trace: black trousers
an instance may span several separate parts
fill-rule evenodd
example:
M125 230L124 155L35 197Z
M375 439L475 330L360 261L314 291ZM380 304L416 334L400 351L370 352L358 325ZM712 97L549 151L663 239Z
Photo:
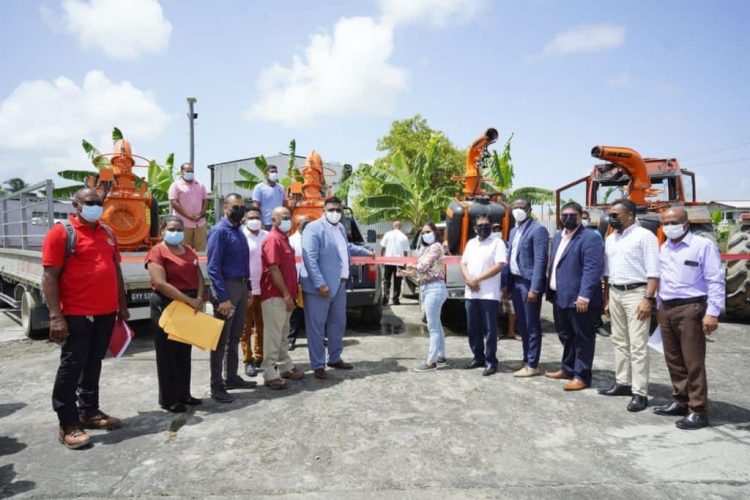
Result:
M400 267L395 265L386 265L384 273L384 285L383 296L385 300L388 300L391 288L391 283L393 280L393 300L399 300L401 293L401 286L403 278L396 275L396 271Z
M65 316L69 333L67 340L62 344L60 360L52 395L52 406L58 417L60 426L64 427L79 424L79 415L95 415L99 409L99 383L102 361L106 354L114 325L116 313L93 316Z
M601 317L601 308L590 308L586 313L578 313L575 308L562 308L555 304L553 312L555 325L560 341L563 346L563 354L561 362L561 370L581 380L589 386L592 380L592 367L595 350L596 334L595 320Z
M167 408L176 404L187 402L190 398L191 362L192 345L170 340L167 334L157 325L162 312L173 300L158 293L152 293L150 317L154 328L154 337L159 393L159 402L160 406ZM193 298L197 296L197 291L186 291L185 294Z
M304 309L300 307L295 307L291 314L290 319L290 324L289 333L287 337L288 340L296 340L305 326L304 315Z

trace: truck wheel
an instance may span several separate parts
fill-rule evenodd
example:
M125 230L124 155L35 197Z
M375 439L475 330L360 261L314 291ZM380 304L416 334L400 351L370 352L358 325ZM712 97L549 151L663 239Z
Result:
M370 324L378 324L381 322L383 314L383 308L381 304L376 304L374 305L369 305L361 307L361 319L363 323Z
M709 223L704 223L700 224L694 224L690 226L690 231L694 234L704 237L712 241L713 243L718 245L718 238L713 224Z
M738 319L750 320L750 260L727 261L726 272L726 286L725 311L728 316ZM733 255L750 253L750 224L742 224L733 231L728 240L727 249L727 254Z
M34 294L27 290L23 292L21 299L21 321L24 334L28 337L34 339L40 339L48 336L48 329L42 329L34 328L32 317L33 310L38 306L38 301Z

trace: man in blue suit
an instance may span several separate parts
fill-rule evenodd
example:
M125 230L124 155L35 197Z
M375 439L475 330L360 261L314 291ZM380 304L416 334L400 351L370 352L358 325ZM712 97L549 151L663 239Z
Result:
M561 219L564 229L556 234L552 242L551 258L548 268L548 284L547 299L554 304L554 319L559 338L563 346L563 356L560 370L546 372L545 377L561 380L570 380L562 387L566 391L578 391L590 386L596 334L596 319L600 317L603 300L601 283L604 264L604 246L600 236L582 226L582 206L575 202L568 202L561 209Z
M305 321L309 354L315 377L322 380L328 378L325 370L326 356L324 341L324 333L327 327L328 349L328 367L340 369L353 369L352 365L343 361L341 357L343 349L343 337L346 325L346 287L349 276L351 255L375 257L373 252L366 248L353 245L347 241L347 231L340 222L342 215L342 203L337 197L331 197L326 200L324 206L325 216L307 225L302 236L302 254L307 275L300 278L303 294Z
M530 218L532 206L528 200L518 199L512 203L512 213L518 225L510 231L509 242L509 264L503 268L503 280L507 287L505 293L510 292L516 314L516 324L522 335L523 345L523 366L512 375L516 377L530 377L540 375L541 371L538 367L541 351L542 338L540 314L542 301L541 296L544 292L545 288L549 235L547 229L539 222Z

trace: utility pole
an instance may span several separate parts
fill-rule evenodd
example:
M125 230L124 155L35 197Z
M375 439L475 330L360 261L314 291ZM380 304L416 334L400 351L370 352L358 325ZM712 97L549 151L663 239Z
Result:
M197 101L197 99L193 97L188 97L187 101L189 108L188 116L189 120L190 130L190 162L195 169L194 158L195 147L194 142L194 120L198 118L198 114L194 112L194 105Z

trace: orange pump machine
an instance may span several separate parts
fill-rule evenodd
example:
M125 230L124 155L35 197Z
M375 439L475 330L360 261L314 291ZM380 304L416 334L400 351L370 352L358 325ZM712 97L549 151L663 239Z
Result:
M319 153L314 150L307 156L305 164L301 171L303 182L293 181L288 191L287 204L292 215L293 226L296 228L298 217L306 216L313 220L318 218L323 214L325 198L332 196L332 189L326 185L325 172L326 168ZM332 170L328 175L336 175Z
M138 167L148 168L150 162L145 158L132 154L131 144L123 138L114 143L114 152L100 155L93 159L96 165L104 158L109 158L109 165L99 169L98 175L90 177L86 183L87 187L95 188L104 201L102 221L114 230L120 250L135 251L151 247L158 240L158 204L148 191L147 183L133 173L133 168Z

